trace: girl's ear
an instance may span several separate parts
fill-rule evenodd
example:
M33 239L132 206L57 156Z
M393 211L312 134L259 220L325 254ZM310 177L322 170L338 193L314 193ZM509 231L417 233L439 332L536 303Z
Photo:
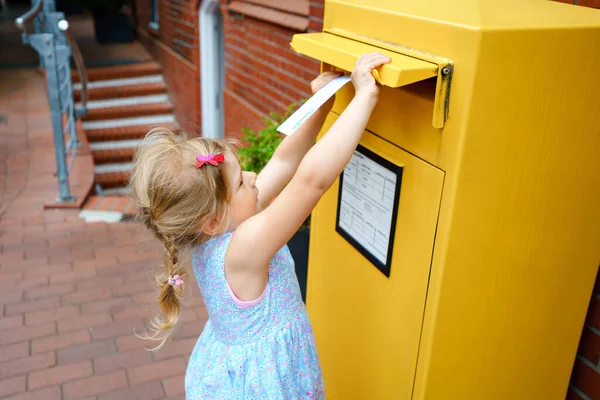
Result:
M218 234L221 228L221 221L216 217L212 217L208 222L203 230L204 233L211 236Z

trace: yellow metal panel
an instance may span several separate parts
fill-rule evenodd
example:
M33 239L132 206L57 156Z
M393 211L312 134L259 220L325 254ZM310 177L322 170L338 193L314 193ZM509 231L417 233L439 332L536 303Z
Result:
M360 55L377 51L392 58L391 63L385 65L380 68L378 74L378 81L382 84L393 88L402 86L437 76L439 65L393 52L388 50L327 33L294 34L291 46L296 52L309 56L347 71L352 71Z
M447 172L433 263L414 398L418 400L504 400L509 399L564 400L583 323L600 258L600 96L600 80L594 60L600 59L600 25L595 29L484 33L478 55L476 81L471 93L472 101L460 149L460 166Z
M377 137L367 132L360 143L395 164L404 166L390 278L384 275L335 231L338 190L337 182L326 194L313 214L315 223L311 227L310 267L307 298L309 311L314 328L329 399L409 399L412 392L431 257L444 175L442 171ZM333 124L337 117L331 113L324 127L324 132Z
M378 13L394 16L409 16L422 21L426 20L459 28L497 29L562 27L587 26L597 24L600 17L600 11L546 0L505 0L501 1L491 0L431 0L425 1L403 0L326 0L326 7L332 8L338 5L354 9L362 15L363 21L371 20L378 22ZM351 11L346 9L337 17L342 18ZM413 34L428 34L421 31ZM396 40L401 42L403 37Z

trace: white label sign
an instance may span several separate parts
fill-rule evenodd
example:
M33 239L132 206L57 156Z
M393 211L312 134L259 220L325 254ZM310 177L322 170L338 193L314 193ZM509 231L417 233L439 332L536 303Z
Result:
M351 81L351 76L342 76L332 80L317 92L284 122L277 128L278 131L286 135L291 135L317 110L340 89L347 83Z
M396 188L398 177L397 173L374 161L357 149L344 171L340 192L338 219L338 226L384 266L388 264L388 252L394 216Z

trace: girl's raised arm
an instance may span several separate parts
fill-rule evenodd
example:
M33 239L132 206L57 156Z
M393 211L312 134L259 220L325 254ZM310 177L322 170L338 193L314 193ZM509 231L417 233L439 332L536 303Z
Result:
M355 96L346 109L323 138L307 153L290 183L273 202L268 208L247 220L236 229L228 250L225 264L226 272L231 271L234 275L241 270L247 271L259 268L265 284L268 278L268 265L273 256L294 234L316 205L321 197L331 186L346 166L355 150L378 99L379 89L372 75L372 70L392 60L379 53L361 55L351 76L355 89Z
M263 207L267 207L293 177L303 158L313 145L318 134L333 104L333 98L322 106L291 136L286 137L280 144L267 164L257 177L256 184L259 190L259 202ZM311 91L315 93L333 79L341 76L341 73L333 72L324 72L311 82Z

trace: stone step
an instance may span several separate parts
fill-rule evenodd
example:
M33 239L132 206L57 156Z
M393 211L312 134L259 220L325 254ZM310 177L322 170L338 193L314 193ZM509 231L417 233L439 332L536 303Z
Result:
M101 195L90 196L87 200L82 209L86 211L93 217L96 212L99 219L103 216L99 213L119 213L123 216L128 216L135 215L135 209L130 199L124 195L114 194L109 194L105 192ZM114 218L115 216L107 214L106 218Z
M130 193L130 189L127 187L120 187L118 188L114 188L101 190L99 194L103 196L126 196Z
M119 125L118 119L115 126L110 126L93 129L86 129L86 134L89 142L113 141L137 139L145 138L145 136L150 130L158 125L173 130L178 130L178 125L174 122L167 122L165 117L165 121L152 124L130 125Z
M128 97L150 95L161 94L165 94L167 90L166 84L162 81L158 82L154 82L117 86L107 86L88 89L88 99L89 101L110 99ZM74 101L81 101L81 90L79 89L74 91Z
M174 109L172 104L166 101L165 102L142 104L137 104L105 107L101 108L88 108L88 114L82 119L86 122L131 118L146 116L157 116L172 113Z
M157 74L161 73L161 68L159 64L155 62L144 62L140 63L136 63L120 65L88 68L87 71L88 81L90 82L100 80L114 79L118 78L135 77ZM73 82L79 82L79 76L75 69L72 73L72 78Z
M88 91L90 90L104 88L120 88L126 86L132 86L144 84L159 83L164 83L164 78L160 75L151 75L135 77L120 78L101 80L88 82ZM80 83L73 83L73 91L79 91L82 87Z
M90 143L90 148L91 149L95 165L109 163L113 163L128 162L132 160L137 146L141 143L141 139L130 139L127 140L103 141Z
M171 114L164 114L162 115L156 115L140 117L120 118L107 120L87 121L82 121L82 127L85 131L87 135L89 131L109 128L112 129L119 129L129 127L135 127L152 125L153 126L157 125L161 126L175 123L175 117Z
M92 153L93 155L95 165L111 163L129 162L132 160L135 153L135 148L117 148L115 149L111 149L95 151Z
M164 102L170 102L167 94L153 94L152 95L148 95L124 97L89 101L87 105L88 110L94 110L108 108L120 108L126 106L163 103Z
M131 162L120 162L122 163L99 164L95 166L95 177L96 182L102 189L115 188L126 186L130 176L132 167L133 166Z

